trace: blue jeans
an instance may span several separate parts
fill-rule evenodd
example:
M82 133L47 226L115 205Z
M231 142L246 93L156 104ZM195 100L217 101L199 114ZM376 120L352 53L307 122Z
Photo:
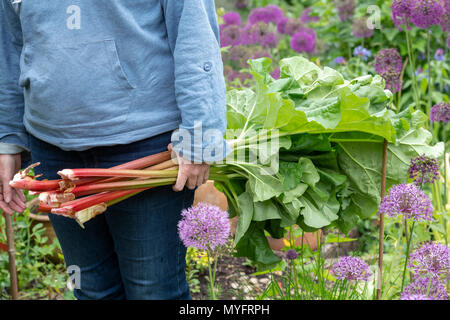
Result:
M85 229L81 228L75 220L61 216L49 215L62 249L67 267L74 265L81 269L80 288L73 291L76 299L191 299L188 285L185 274L185 261L186 249L179 238L177 231L177 224L181 216L182 209L192 205L195 192L186 188L180 192L173 192L171 186L164 186L148 190L108 208L106 212L85 223ZM57 171L66 168L106 168L166 150L172 133L168 132L148 139L129 144L94 148L81 152L65 151L31 136L31 154L32 162L42 162L35 172L44 174L45 179L58 179Z

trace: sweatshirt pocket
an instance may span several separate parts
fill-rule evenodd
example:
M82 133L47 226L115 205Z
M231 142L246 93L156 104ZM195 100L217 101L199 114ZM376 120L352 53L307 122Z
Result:
M122 124L126 120L132 100L134 86L129 81L122 68L114 39L62 46L35 46L26 48L24 55L24 66L26 71L22 74L21 83L25 88L25 96L27 108L32 121L36 122L45 127L54 129L73 128L75 131Z

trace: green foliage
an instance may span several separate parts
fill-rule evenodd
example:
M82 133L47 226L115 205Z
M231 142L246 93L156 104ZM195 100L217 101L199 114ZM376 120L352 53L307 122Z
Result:
M223 177L215 183L229 196L232 209L239 217L235 240L237 256L247 257L257 262L261 269L273 267L280 260L272 253L265 236L265 231L277 238L282 237L285 228L297 224L306 232L329 226L337 226L344 234L354 227L359 217L366 218L374 214L380 201L382 143L385 138L389 143L387 175L387 186L405 181L410 158L424 153L436 158L443 153L443 143L431 146L431 135L424 127L424 115L419 111L406 110L397 115L388 109L392 96L390 92L384 89L384 81L378 76L364 76L348 81L337 71L328 67L322 68L301 57L292 57L281 60L281 78L277 81L270 76L271 60L267 58L250 60L251 72L256 82L255 91L248 89L228 91L228 109L229 129L238 129L235 139L229 140L235 152L230 155L223 166L217 165L215 169Z
M45 229L42 223L38 223L32 226L32 221L29 215L28 208L23 215L15 214L13 220L13 224L15 241L16 259L20 297L22 299L48 299L57 295L63 296L68 298L72 297L71 293L65 293L67 275L66 275L59 244L57 240L47 245L48 238L45 235ZM8 253L0 251L0 294L0 298L5 299L9 299L9 293L10 281L8 268L9 264ZM0 242L6 243L5 227L3 217L0 220Z

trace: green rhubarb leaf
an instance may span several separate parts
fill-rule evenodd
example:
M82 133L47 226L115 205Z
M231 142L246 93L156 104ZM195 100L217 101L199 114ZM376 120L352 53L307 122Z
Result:
M245 192L238 196L238 203L240 208L240 212L237 226L235 236L235 243L238 243L247 231L253 218L253 212L254 214L253 207L254 209L252 196L249 193Z
M261 268L273 268L275 264L281 261L273 252L269 245L268 241L264 233L264 222L252 222L246 233L236 245L236 257L246 257L260 264Z

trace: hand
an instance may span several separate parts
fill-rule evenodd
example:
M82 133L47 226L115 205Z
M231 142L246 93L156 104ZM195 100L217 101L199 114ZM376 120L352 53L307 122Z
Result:
M174 191L181 191L186 185L188 189L192 190L196 187L206 183L209 177L209 171L210 165L205 163L199 164L188 161L184 159L175 152L177 157L179 168L177 180L173 188ZM172 152L173 151L172 144L168 144L168 150Z
M6 154L4 155L0 155L0 209L9 214L12 215L14 211L20 212L22 213L26 208L26 198L21 190L17 190L13 188L9 185L10 180L12 180L15 173L19 171L21 167L21 154Z

